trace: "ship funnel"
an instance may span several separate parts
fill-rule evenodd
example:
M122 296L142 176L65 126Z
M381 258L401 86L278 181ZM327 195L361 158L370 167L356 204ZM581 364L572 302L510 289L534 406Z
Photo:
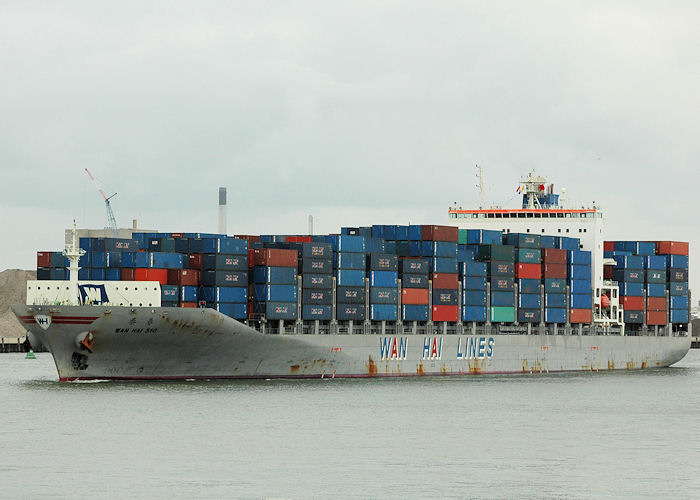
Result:
M220 187L219 190L218 218L218 234L227 234L227 191L226 187Z

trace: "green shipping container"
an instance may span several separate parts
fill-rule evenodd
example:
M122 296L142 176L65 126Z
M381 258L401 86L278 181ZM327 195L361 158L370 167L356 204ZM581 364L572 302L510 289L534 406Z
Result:
M511 323L515 321L515 307L491 307L490 317L491 322L496 322Z
M467 229L459 229L458 232L458 243L465 244L467 244Z
M489 260L496 261L515 262L515 247L510 245L496 245L480 244L478 248L478 260L482 261Z
M522 263L535 263L539 264L541 261L541 250L533 248L518 248L516 261Z

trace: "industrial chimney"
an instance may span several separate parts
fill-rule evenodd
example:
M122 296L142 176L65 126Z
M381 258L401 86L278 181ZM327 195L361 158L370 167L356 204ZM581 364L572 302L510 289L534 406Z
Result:
M308 233L309 235L313 235L313 217L314 216L310 215L308 217Z
M227 234L227 192L226 187L220 187L219 190L218 220L218 234Z

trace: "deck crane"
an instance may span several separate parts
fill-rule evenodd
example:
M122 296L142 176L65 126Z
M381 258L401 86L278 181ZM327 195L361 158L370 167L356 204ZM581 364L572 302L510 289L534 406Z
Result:
M115 193L108 197L98 185L96 180L89 170L85 168L87 174L93 182L101 195L104 199L107 213L108 226L112 231L115 237L117 237L117 226L113 211L110 203L110 199L114 197L118 193Z

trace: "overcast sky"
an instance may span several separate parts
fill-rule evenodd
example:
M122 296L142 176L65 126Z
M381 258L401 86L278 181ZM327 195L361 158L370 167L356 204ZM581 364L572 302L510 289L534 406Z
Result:
M61 250L64 230L75 217L80 227L104 227L105 206L83 170L87 166L114 197L113 208L120 227L138 218L140 226L167 231L217 231L217 188L226 185L229 194L228 233L304 233L309 212L314 215L316 232L337 232L341 226L380 223L447 223L447 205L477 206L474 164L484 166L490 203L516 206L515 191L520 176L535 168L580 203L595 201L605 210L607 239L674 239L691 241L691 286L698 290L700 188L700 55L698 2L407 2L113 2L0 2L0 268L35 268L37 250Z

